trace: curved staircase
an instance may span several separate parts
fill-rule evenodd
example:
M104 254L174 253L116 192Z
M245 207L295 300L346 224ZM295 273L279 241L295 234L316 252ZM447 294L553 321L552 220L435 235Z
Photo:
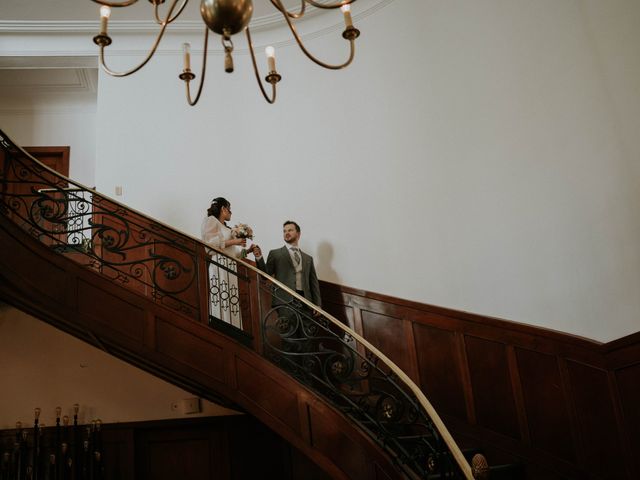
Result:
M197 241L60 175L32 158L0 132L0 299L115 356L206 399L250 413L296 447L336 479L457 478L486 478L488 470L481 456L475 456L473 470L422 393L398 367L356 333L248 263L231 259ZM233 311L243 324L234 326L225 321L222 310Z

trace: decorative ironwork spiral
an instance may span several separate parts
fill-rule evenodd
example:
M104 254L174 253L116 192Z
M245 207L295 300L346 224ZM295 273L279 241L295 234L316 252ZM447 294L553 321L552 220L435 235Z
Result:
M196 285L196 256L195 243L142 216L129 211L109 200L56 174L26 156L17 148L5 150L0 201L0 211L9 216L27 232L59 253L73 255L75 260L103 273L123 285L135 288L145 288L152 292L152 298L194 315L198 310L197 295L188 294Z
M375 354L357 343L352 338L333 331L328 322L315 316L309 308L272 286L262 287L271 297L272 307L262 318L262 338L266 357L299 380L327 398L375 438L385 448L391 451L400 464L409 471L425 477L436 470L453 479L457 468L440 438L438 431L412 394L404 387L395 374L389 371Z

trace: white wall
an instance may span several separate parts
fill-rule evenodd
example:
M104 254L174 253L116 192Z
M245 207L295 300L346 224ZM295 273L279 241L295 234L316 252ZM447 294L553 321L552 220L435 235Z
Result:
M189 398L193 395L137 369L85 343L10 307L0 305L0 363L3 367L0 373L0 379L5 394L0 396L0 429L14 428L16 420L26 425L32 425L34 407L42 408L41 421L50 426L55 424L55 408L61 406L64 414L73 417L73 407L74 403L80 404L79 423L87 423L99 418L106 423L164 419L185 417L180 410L172 410L172 403ZM203 400L201 414L191 414L187 417L238 413Z
M303 227L303 247L316 257L320 278L372 291L542 326L606 341L637 331L640 324L640 221L639 159L640 3L633 1L432 1L410 2L398 0L356 22L362 31L354 65L345 71L329 72L309 63L294 46L278 48L278 67L283 76L276 105L268 106L261 98L240 40L236 40L236 73L223 74L220 55L211 55L203 99L194 109L186 106L182 85L176 77L180 67L177 40L146 67L133 77L114 79L101 74L99 94L96 181L99 190L112 195L117 184L124 187L124 202L195 235L211 197L223 194L233 202L234 220L254 224L258 242L266 249L279 246L282 220L296 218ZM344 41L333 42L327 35L308 42L311 50L337 60L344 54ZM132 64L134 59L127 55L111 61Z

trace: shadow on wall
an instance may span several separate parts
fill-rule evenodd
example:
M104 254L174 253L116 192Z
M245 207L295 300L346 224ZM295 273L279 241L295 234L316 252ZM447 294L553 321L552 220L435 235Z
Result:
M318 252L317 256L316 267L318 276L320 279L334 283L340 283L340 279L337 273L332 267L332 261L334 254L332 245L326 241L321 241L318 246L317 252Z
M339 284L341 283L340 278L336 272L332 267L332 263L334 254L333 246L327 241L321 241L318 246L316 266L318 277L324 281ZM348 313L345 305L330 298L322 298L322 306L324 310L335 317L336 319L352 329L354 328L353 316ZM332 328L332 332L342 337L343 333Z

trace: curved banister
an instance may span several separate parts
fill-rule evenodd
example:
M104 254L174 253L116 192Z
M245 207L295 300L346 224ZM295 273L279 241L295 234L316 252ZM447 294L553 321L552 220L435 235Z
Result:
M23 164L15 174L17 181L9 178L6 157L0 176L2 185L0 211L23 221L21 227L59 251L67 245L73 253L83 253L91 259L88 266L108 275L112 268L116 276L111 278L125 283L131 279L139 281L146 294L163 303L170 298L168 306L199 320L215 318L199 298L204 286L211 294L211 285L200 285L202 271L223 277L227 288L234 282L236 288L250 275L256 278L260 330L264 344L260 346L275 356L271 357L294 374L303 374L305 381L342 406L343 412L351 416L395 457L407 475L421 477L438 470L468 479L474 478L471 468L432 405L421 390L397 365L359 334L285 285L243 260L230 258L223 252L169 226L65 177L39 162L0 132L0 141L6 156L17 154L38 165L32 172ZM448 460L440 458L440 442L458 467L448 466ZM27 192L10 191L19 184L29 185L28 177L33 185ZM71 244L60 240L61 235L72 235L79 232ZM263 297L271 299L271 306L263 316ZM69 202L79 202L82 211L72 212ZM140 252L147 256L141 259L129 258ZM107 224L99 215L108 217L115 225ZM176 250L173 256L164 253L166 248ZM321 362L320 356L328 357L333 363ZM92 232L86 246L85 230ZM170 282L185 281L177 288ZM13 200L10 205L4 202L5 197ZM378 382L383 382L381 389L375 389ZM128 230L117 229L126 223ZM148 282L140 278L150 274ZM205 253L216 252L208 259ZM140 228L129 230L130 224ZM326 366L338 370L328 372ZM223 296L218 292L218 302ZM337 335L332 329L340 329Z

